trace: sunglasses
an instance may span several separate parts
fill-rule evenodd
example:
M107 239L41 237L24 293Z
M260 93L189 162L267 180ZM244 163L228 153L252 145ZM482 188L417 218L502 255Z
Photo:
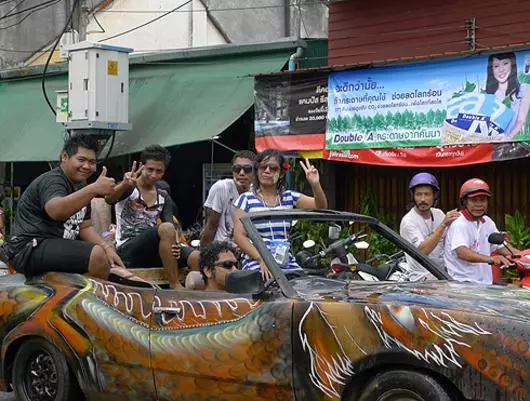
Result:
M266 171L268 168L270 172L275 173L279 171L280 170L280 166L277 164L272 164L269 163L261 165L259 167L260 172L261 171Z
M253 170L253 166L251 165L242 165L236 164L231 166L233 167L231 168L233 173L239 173L242 169L246 175L252 172Z
M215 266L217 266L221 267L225 269L231 269L232 267L236 267L237 269L238 263L239 262L230 260L226 260L218 263L215 263Z

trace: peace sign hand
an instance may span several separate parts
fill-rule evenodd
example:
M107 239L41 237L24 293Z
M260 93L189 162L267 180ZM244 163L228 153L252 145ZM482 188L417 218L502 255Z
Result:
M319 174L318 170L311 164L307 158L305 158L305 164L303 160L300 161L300 164L306 175L306 178L308 182L311 186L318 185L320 181Z
M125 173L123 179L126 185L133 188L136 187L136 182L137 180L140 176L144 166L140 162L137 169L137 162L135 161L134 160L131 170Z

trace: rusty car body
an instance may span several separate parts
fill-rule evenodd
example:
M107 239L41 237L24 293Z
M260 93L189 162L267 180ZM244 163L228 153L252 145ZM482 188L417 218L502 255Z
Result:
M530 291L497 286L480 286L443 280L420 283L352 282L309 276L288 278L276 263L257 233L253 221L263 219L300 219L358 221L366 223L397 244L439 278L446 276L409 244L374 218L349 213L292 211L244 216L242 220L249 235L276 279L264 291L241 293L193 291L127 286L74 274L52 273L29 279L17 274L0 278L0 330L1 352L0 390L15 392L23 400L65 400L77 391L88 400L344 400L355 401L432 400L515 401L530 400Z

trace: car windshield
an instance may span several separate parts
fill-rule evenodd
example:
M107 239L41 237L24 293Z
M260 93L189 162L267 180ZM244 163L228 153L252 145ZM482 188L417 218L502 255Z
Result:
M420 253L416 248L375 218L346 212L290 210L248 214L241 218L250 239L256 247L267 267L286 296L297 296L289 279L310 275L342 280L357 281L409 281L433 279L448 279L447 275L433 262ZM258 228L262 229L266 225L276 225L280 224L287 232L289 240L288 244L277 244L260 236ZM411 256L415 262L412 267L405 255Z

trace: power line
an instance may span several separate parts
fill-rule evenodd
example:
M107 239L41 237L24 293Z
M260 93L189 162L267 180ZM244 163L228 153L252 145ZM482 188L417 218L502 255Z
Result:
M2 16L2 17L6 17L10 15L12 11L13 11L25 1L27 0L19 0L7 13Z
M117 37L122 36L136 30L141 28L154 22L159 20L172 13L192 2L194 0L188 0L175 8L155 18L148 21L147 22L125 31L111 36L104 39L100 40L100 42L106 41Z
M208 11L213 12L223 12L249 10L267 9L284 8L296 6L298 5L295 3L287 3L289 4L273 5L257 6L243 7L221 8L214 9L212 8L207 8L203 10L199 9L173 11L180 13L199 13ZM152 14L172 12L171 10L107 10L100 10L96 13L121 13L125 14L129 13L136 14ZM321 2L308 2L303 5L321 5Z
M0 20L13 17L13 16L21 14L25 12L35 10L39 10L43 8L47 8L48 5L52 5L52 2L54 5L57 0L49 0L37 5L9 14L0 17Z
M8 29L21 24L24 21L30 16L34 13L42 9L50 7L60 2L62 0L55 0L54 3L52 3L43 8L38 9L31 11L26 15L19 21L15 23L4 27L0 27L0 30L3 30ZM21 51L24 52L26 51Z
M58 36L56 41L50 52L43 70L42 77L41 85L43 94L45 99L47 103L54 115L56 115L56 112L50 101L46 92L45 85L46 72L54 52L61 39L61 38L70 24L76 8L81 0L75 0L71 11L62 31Z

